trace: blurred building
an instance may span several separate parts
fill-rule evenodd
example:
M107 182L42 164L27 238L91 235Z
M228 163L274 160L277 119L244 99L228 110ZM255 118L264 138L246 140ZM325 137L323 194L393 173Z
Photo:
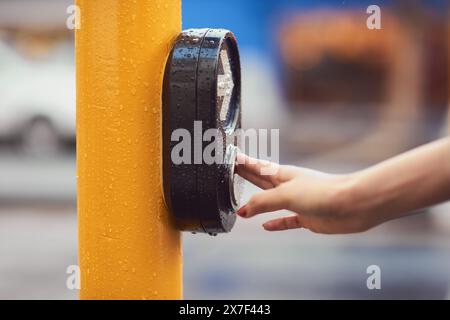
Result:
M364 27L367 17L358 10L335 10L325 9L303 11L297 15L291 13L281 26L279 36L283 90L290 106L301 117L311 118L311 114L317 114L320 119L334 118L334 126L315 126L320 130L327 129L321 133L309 126L298 130L293 136L301 146L303 154L335 150L342 156L371 159L377 161L437 138L445 122L448 97L448 15L426 3L412 2L406 6L400 1L392 6L382 10L382 30L370 30Z

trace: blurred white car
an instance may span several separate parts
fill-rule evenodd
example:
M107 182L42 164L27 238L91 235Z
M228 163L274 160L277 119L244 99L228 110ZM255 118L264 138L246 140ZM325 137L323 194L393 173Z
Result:
M0 41L0 140L19 142L24 149L40 150L57 149L64 141L75 141L75 74L74 63L69 59L50 58L45 61L31 61L21 57L11 48Z

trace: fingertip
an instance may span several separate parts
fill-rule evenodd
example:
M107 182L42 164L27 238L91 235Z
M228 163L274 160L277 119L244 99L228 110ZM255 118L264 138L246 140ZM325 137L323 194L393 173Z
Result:
M235 213L239 216L243 218L246 218L247 216L247 205L245 205L239 209L239 210Z
M247 156L239 150L238 150L236 158L237 162L236 162L238 166L244 164L246 161Z
M271 232L276 231L274 228L273 224L271 222L267 222L263 224L262 227L267 231Z
M261 160L249 156L242 152L238 151L236 158L237 169L238 168L240 167L250 171L252 169L256 166L257 167L261 166Z

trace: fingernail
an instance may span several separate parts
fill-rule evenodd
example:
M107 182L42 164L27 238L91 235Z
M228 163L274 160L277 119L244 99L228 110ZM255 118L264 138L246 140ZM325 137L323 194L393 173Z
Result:
M235 213L238 215L242 217L246 217L247 213L247 207L246 205L242 207Z

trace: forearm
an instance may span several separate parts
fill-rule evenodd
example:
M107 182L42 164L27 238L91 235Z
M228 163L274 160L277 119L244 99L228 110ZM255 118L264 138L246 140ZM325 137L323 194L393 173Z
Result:
M375 224L405 215L412 211L445 201L450 199L450 139L446 138L413 150L352 175L346 198L350 202L345 205L356 214L366 213L368 218Z

